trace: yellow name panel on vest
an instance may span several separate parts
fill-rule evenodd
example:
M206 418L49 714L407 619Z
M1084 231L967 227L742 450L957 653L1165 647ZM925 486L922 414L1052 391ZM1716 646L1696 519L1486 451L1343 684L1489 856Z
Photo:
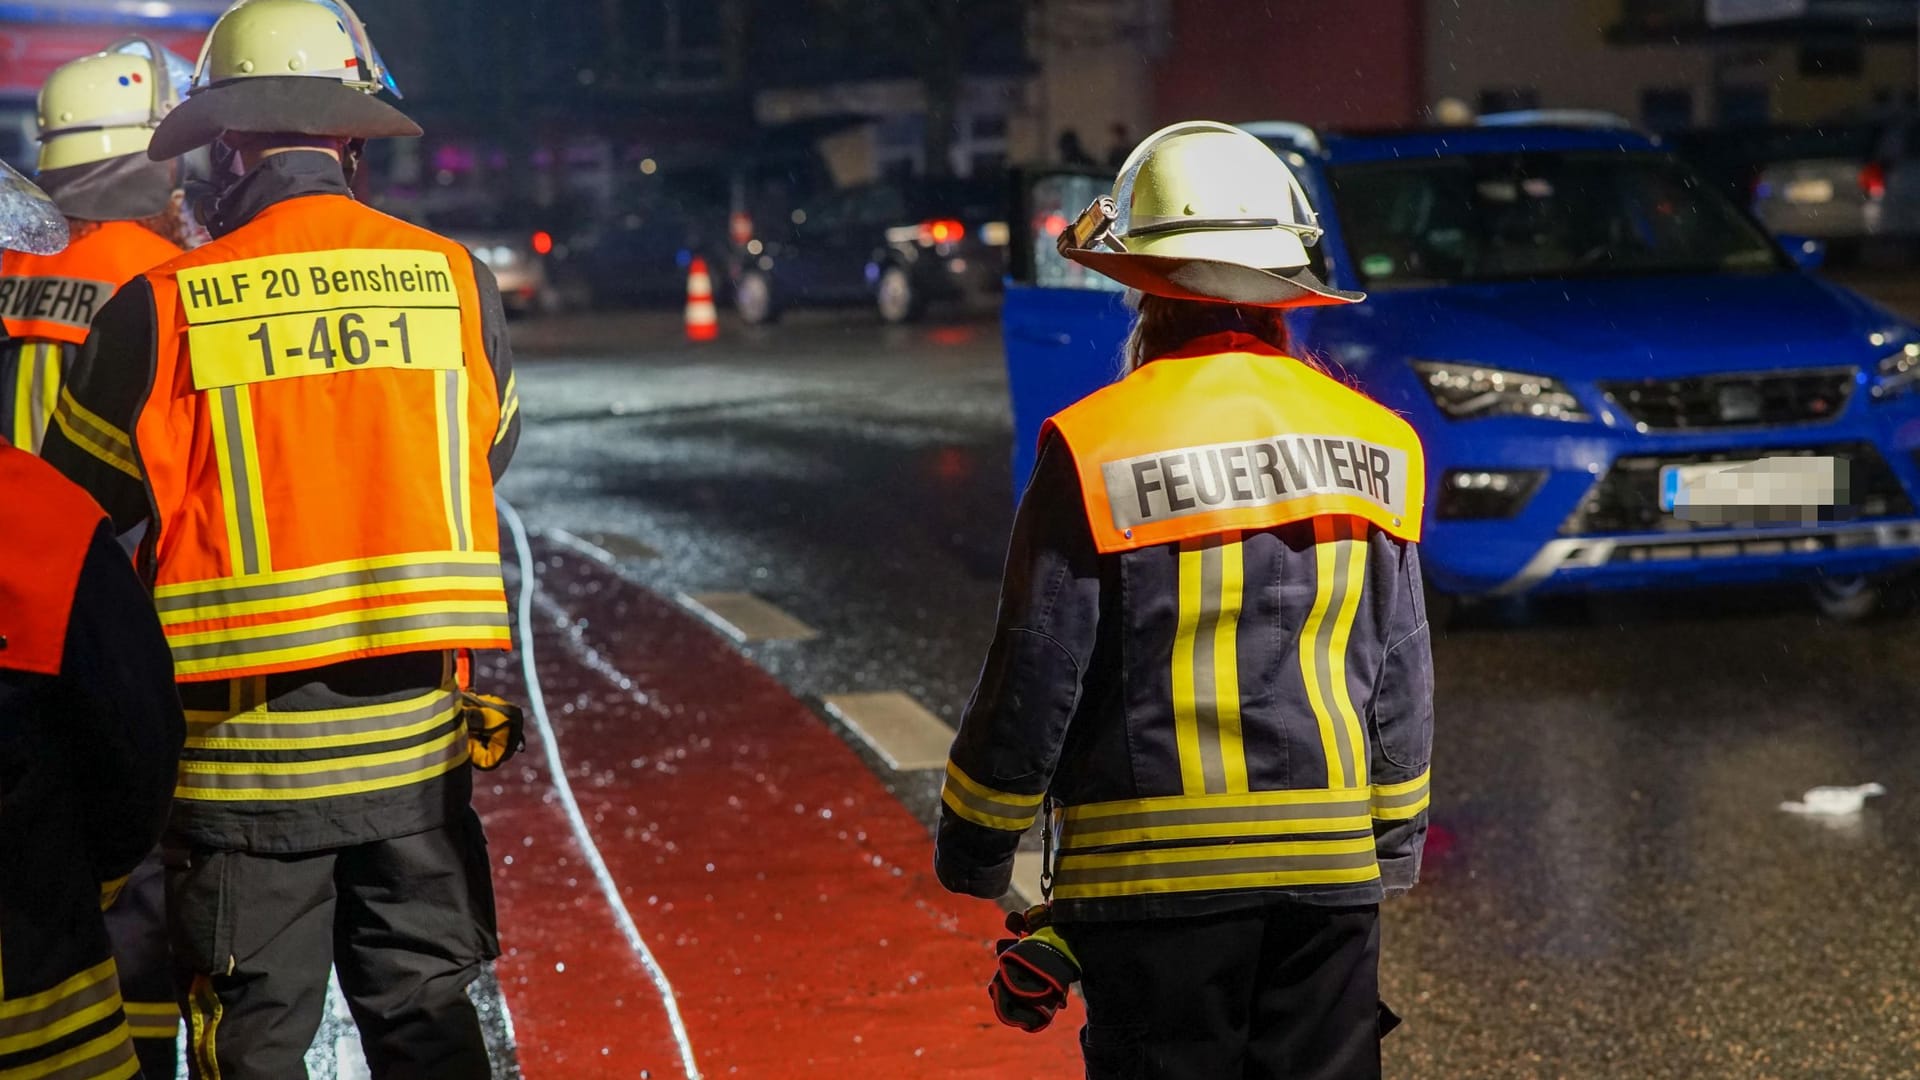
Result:
M454 370L464 366L459 299L449 261L443 253L420 250L349 249L263 257L184 270L178 274L180 304L188 322L194 384L200 390L368 369Z
M1401 448L1341 436L1289 435L1276 438L1175 449L1101 464L1114 527L1121 530L1226 510L1262 508L1329 495L1357 497L1399 518L1407 515L1409 455Z
M117 286L106 282L60 277L0 277L0 317L10 321L51 323L86 331L98 310L117 292Z

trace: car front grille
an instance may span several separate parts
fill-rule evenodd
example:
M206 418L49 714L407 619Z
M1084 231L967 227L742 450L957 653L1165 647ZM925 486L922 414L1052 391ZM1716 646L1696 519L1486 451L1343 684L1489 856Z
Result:
M1856 384L1857 369L1852 366L1789 372L1732 374L1679 379L1603 382L1600 388L1614 404L1644 430L1680 430L1822 422L1838 415L1844 408Z
M1811 456L1844 458L1850 462L1851 507L1836 507L1830 516L1841 520L1869 520L1912 516L1914 507L1894 472L1870 443L1858 442L1785 449L1769 448L1677 455L1637 455L1618 458L1560 529L1563 536L1583 536L1628 533L1679 533L1727 529L1728 525L1687 521L1660 509L1661 470L1665 466L1748 461L1763 457Z

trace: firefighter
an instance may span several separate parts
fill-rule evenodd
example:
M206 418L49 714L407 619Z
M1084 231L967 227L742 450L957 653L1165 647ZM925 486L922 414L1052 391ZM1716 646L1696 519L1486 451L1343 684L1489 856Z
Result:
M122 530L149 521L136 561L151 583L187 712L188 730L165 847L168 917L195 1078L296 1077L323 1015L330 965L336 969L375 1077L485 1078L491 1069L467 987L498 952L486 842L470 803L468 717L453 657L463 649L507 649L510 641L492 493L519 437L505 320L494 278L459 244L364 207L351 196L350 175L367 138L417 136L420 128L377 95L392 85L355 12L338 0L241 0L213 26L188 98L155 131L149 154L164 161L212 144L216 165L208 244L132 280L100 313L70 381L45 456L96 495Z
M153 130L178 101L193 72L183 59L144 39L135 38L58 68L43 87L39 100L40 141L39 180L66 218L72 242L55 256L9 251L0 260L0 313L8 339L0 354L0 430L20 448L36 451L55 412L63 372L87 335L91 319L121 285L139 273L182 253L174 165L151 161L146 152ZM128 1016L147 1080L162 1080L175 1074L179 1020L165 938L158 852L138 869L107 916Z
M0 437L0 1034L0 1077L127 1078L141 1074L102 911L154 845L165 821L184 729L167 645L139 582L99 506L47 465ZM0 246L52 255L65 243L66 226L58 208L10 169L0 168Z
M936 850L937 875L950 890L990 899L1005 893L1021 834L1045 817L1051 904L1012 918L991 993L1003 1021L1033 1030L1047 1024L1080 978L1088 1010L1082 1041L1089 1078L1350 1078L1380 1074L1379 1038L1393 1021L1377 997L1378 903L1415 884L1426 829L1432 663L1415 546L1421 532L1424 465L1420 443L1406 422L1290 351L1284 311L1363 299L1325 286L1309 268L1308 246L1320 235L1304 192L1284 163L1250 134L1198 121L1158 131L1132 153L1114 189L1061 236L1060 253L1130 287L1138 316L1126 349L1127 375L1052 418L1013 533L996 634L949 758Z
M164 48L136 38L58 68L41 90L38 113L40 129L39 182L67 217L72 239L65 251L49 257L9 250L0 261L0 315L10 340L0 352L0 432L17 446L37 452L55 410L64 370L86 337L92 317L124 282L182 252L174 165L152 161L146 153L153 130L177 102L191 68Z

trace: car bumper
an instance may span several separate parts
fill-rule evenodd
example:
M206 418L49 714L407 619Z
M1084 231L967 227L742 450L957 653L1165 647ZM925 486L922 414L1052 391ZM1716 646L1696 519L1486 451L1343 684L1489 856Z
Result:
M1473 432L1474 424L1460 425L1427 441L1430 477L1436 491L1448 469L1539 469L1546 477L1515 516L1496 520L1441 520L1431 508L1422 544L1423 567L1431 584L1442 593L1470 595L1542 593L1765 582L1891 572L1920 562L1920 437L1920 402L1870 405L1857 399L1839 421L1777 429L1655 437L1618 433L1543 438L1535 421L1525 437L1502 439L1494 428ZM1848 445L1871 447L1906 494L1904 503L1894 498L1879 516L1792 525L1677 527L1669 520L1630 531L1586 532L1579 528L1588 498L1623 458L1721 454L1735 459Z

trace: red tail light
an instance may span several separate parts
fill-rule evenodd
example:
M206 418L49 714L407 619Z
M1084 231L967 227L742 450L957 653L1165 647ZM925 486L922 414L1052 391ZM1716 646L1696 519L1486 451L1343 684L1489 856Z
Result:
M1861 169L1858 178L1858 184L1863 195L1870 199L1878 200L1884 197L1887 185L1884 166L1878 162L1870 162Z
M534 251L538 254L544 256L550 254L554 248L554 240L551 234L543 230L535 232L531 238L531 244Z
M920 230L922 242L929 244L947 244L956 243L965 238L966 231L963 223L957 220L947 219L937 219L922 223Z

